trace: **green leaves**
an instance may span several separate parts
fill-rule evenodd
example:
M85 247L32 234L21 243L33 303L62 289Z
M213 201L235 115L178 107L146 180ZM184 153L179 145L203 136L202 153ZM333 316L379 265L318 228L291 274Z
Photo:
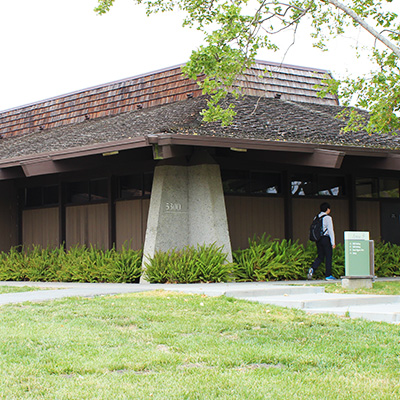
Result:
M265 235L249 239L249 248L233 252L234 263L228 263L226 253L214 244L186 247L181 250L172 249L167 252L157 252L154 257L146 262L146 278L152 283L193 283L200 282L253 281L292 280L305 279L309 267L317 255L315 243L311 242L304 246L296 241L272 239ZM105 250L82 246L75 246L66 251L63 246L51 249L36 246L26 249L12 248L8 253L0 252L0 281L54 281L134 283L139 281L142 271L142 250L136 251L124 246L119 252L114 249ZM378 277L400 276L400 247L389 243L375 243L375 272ZM339 243L333 253L333 275L339 277L344 275L344 246ZM316 278L323 278L324 268L317 269Z
M151 259L145 262L146 268L146 275L149 282L154 283L187 283L210 282L224 282L228 280L232 265L227 262L227 257L222 248L213 244L211 245L198 245L197 248L190 246L186 247L181 250L172 249L167 252L158 251Z
M304 279L306 273L307 263L309 259L303 245L296 242L285 240L280 241L276 239L274 240L264 234L263 236L249 240L249 248L236 251L233 256L235 263L233 273L237 281L259 281Z
M0 280L31 281L64 281L87 282L137 282L141 275L142 252L124 248L119 252L114 249L108 250L96 249L95 247L75 246L66 251L63 246L56 248L42 248L38 246L30 248L12 248L8 253L0 252Z
M177 8L187 13L182 25L200 30L204 35L204 45L193 52L184 72L192 79L196 79L204 94L210 95L207 107L202 114L205 121L221 121L222 125L230 124L235 116L234 106L221 107L220 102L230 92L239 97L240 93L234 84L235 78L254 63L258 50L264 47L273 51L278 49L279 33L303 22L311 25L313 29L312 36L315 47L325 50L329 44L329 39L346 33L350 26L362 26L377 40L383 43L387 50L379 52L373 44L371 55L377 66L377 70L371 72L370 77L332 82L329 91L337 94L346 104L350 103L370 111L372 116L367 123L363 124L350 117L347 130L365 129L369 132L393 132L400 127L399 116L400 93L399 84L400 23L398 14L387 7L391 0L290 0L286 2L278 0L255 0L251 3L247 0L136 0L135 3L145 5L148 15L153 13L171 11ZM107 13L114 4L114 0L99 0L95 11L99 14ZM327 93L326 88L321 93Z
M104 14L108 12L112 6L115 0L99 0L98 2L98 6L93 10L95 11L100 15Z

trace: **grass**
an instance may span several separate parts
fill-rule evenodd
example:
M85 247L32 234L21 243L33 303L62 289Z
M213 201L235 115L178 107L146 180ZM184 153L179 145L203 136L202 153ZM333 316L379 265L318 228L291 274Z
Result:
M325 292L330 293L346 293L364 294L387 295L400 295L400 281L382 281L378 282L374 282L371 289L364 288L354 289L347 289L343 288L341 282L325 284L319 285L325 287Z
M73 298L47 302L2 306L0 315L0 399L202 399L360 399L400 399L399 330L396 325L343 318L330 315L308 315L301 310L288 309L222 297L210 297L157 291L125 295L97 297L92 299Z
M12 293L17 292L25 292L30 291L43 290L43 288L27 286L23 286L19 287L15 286L0 286L0 294Z

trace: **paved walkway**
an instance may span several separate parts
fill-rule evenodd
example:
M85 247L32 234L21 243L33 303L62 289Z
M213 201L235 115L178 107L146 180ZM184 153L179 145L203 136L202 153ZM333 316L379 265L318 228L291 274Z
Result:
M353 318L362 318L377 321L382 321L400 324L400 296L360 295L325 293L324 287L316 286L311 286L309 281L281 282L221 283L199 284L127 284L93 283L26 282L0 282L0 286L37 287L47 290L0 294L0 305L15 303L45 301L69 297L90 297L115 294L140 292L160 289L197 294L204 294L210 296L219 296L223 295L262 303L302 309L309 313L333 313L339 315L346 315ZM320 283L327 283L324 281L312 281L313 284ZM377 279L380 280L398 280L394 279Z

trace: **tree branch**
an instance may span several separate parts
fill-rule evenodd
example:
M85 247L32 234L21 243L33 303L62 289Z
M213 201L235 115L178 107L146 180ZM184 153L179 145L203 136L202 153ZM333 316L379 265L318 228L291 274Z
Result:
M361 26L377 39L390 49L396 54L399 59L400 57L400 48L396 46L389 40L378 32L372 27L368 24L355 12L350 8L336 0L327 0L327 2L331 4L337 8L341 10L348 15L357 23Z

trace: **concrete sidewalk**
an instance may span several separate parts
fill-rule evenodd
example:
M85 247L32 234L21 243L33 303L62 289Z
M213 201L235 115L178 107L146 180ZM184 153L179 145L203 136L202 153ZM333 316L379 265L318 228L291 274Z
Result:
M89 297L127 293L134 293L155 290L166 290L197 294L204 294L208 296L226 296L263 303L302 309L309 313L332 313L357 318L400 324L400 296L337 294L325 293L325 287L311 286L309 281L297 281L295 282L256 282L234 283L186 284L130 284L96 283L22 282L0 282L0 286L36 287L47 290L0 294L0 305L13 303L45 301L70 297ZM312 284L327 283L324 281L312 281ZM381 280L393 280L391 279L377 279Z

